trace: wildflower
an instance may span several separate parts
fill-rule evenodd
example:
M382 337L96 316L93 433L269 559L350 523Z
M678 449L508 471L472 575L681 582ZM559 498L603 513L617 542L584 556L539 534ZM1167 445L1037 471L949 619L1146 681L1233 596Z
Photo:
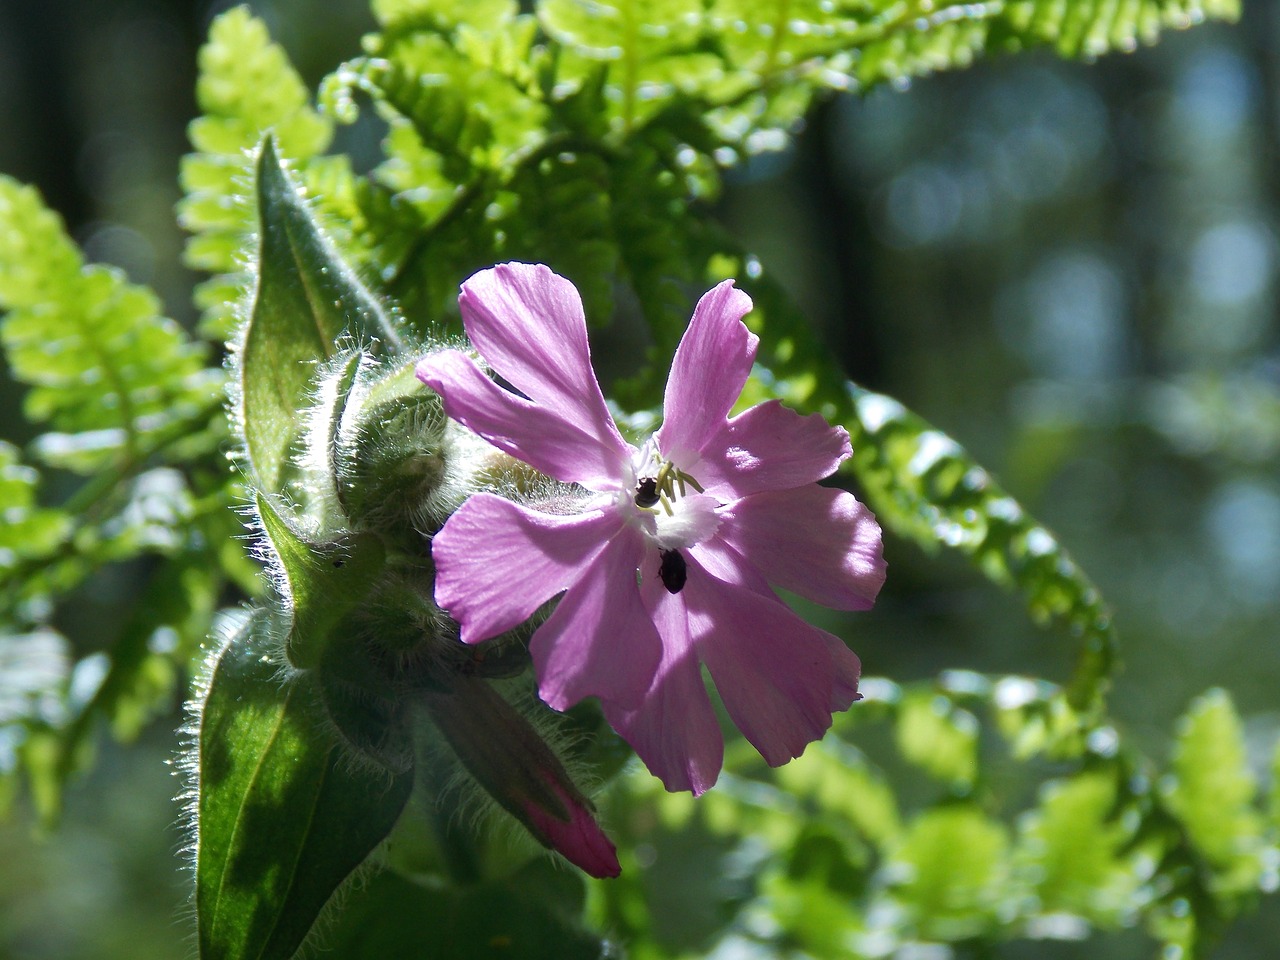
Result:
M723 762L723 740L700 670L705 664L732 721L772 766L800 755L858 695L859 660L837 637L807 624L777 597L771 584L832 608L869 609L884 579L880 529L871 513L849 493L816 484L851 453L848 434L817 415L802 416L771 400L729 418L753 365L758 340L740 320L751 310L751 300L728 280L703 295L677 351L664 396L664 422L637 448L619 434L593 373L581 300L571 283L544 266L510 263L479 272L463 284L460 300L464 326L479 356L515 390L498 385L467 353L449 349L420 361L417 376L440 395L448 415L538 471L587 491L580 513L545 514L489 493L474 494L433 538L437 601L459 622L463 641L475 644L526 621L543 603L563 593L552 615L534 632L530 646L542 699L558 710L595 695L610 723L669 789L702 793L714 783Z

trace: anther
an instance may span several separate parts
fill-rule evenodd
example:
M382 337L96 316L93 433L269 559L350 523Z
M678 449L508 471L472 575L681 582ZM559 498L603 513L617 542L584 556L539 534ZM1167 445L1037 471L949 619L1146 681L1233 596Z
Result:
M634 500L635 504L642 508L651 508L659 502L660 496L658 488L658 482L656 478L643 478L637 485Z

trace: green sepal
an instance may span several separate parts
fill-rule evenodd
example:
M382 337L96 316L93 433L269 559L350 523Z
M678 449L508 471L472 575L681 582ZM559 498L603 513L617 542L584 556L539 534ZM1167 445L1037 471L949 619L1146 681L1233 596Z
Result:
M269 492L280 492L300 421L299 412L308 404L316 362L331 358L344 338L370 349L399 346L399 337L383 309L332 248L281 166L271 137L262 144L256 168L260 236L257 283L237 359L238 418L245 450L257 483Z
M257 494L255 501L262 528L271 547L283 581L279 586L286 597L290 620L284 644L286 656L293 666L304 669L316 666L335 631L342 625L343 620L359 606L385 567L386 553L376 535L351 533L329 542L310 541L281 515L266 496Z
M282 683L280 667L273 661L270 614L258 610L222 648L200 707L196 799L196 909L200 960L286 960L297 951L331 896L389 834L411 794L412 771L392 774L372 764L355 762L341 750L323 718L310 674Z
M440 509L431 509L434 496L446 479L446 453L444 446L446 419L440 399L417 379L415 357L407 362L363 365L358 373L332 443L332 472L343 511L353 523L376 528L390 535L405 534L414 538L423 511L430 514L429 523L441 523Z

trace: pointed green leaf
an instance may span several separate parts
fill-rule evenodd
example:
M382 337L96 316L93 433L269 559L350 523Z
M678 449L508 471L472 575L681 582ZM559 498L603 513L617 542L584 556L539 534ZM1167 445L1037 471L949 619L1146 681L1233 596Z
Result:
M300 413L311 391L315 364L336 354L337 344L344 336L364 345L398 345L399 339L386 313L330 246L280 164L271 137L262 144L257 166L257 190L260 225L257 287L237 358L239 420L247 455L258 482L269 492L281 491L288 460L297 439Z
M390 832L408 800L413 773L391 775L366 762L354 763L337 746L322 717L309 676L283 683L271 651L275 649L268 617L259 611L223 647L200 708L197 776L196 909L201 960L286 960L296 952L330 897Z
M265 496L259 494L255 501L261 522L282 576L281 586L290 612L290 621L285 640L285 651L292 665L305 669L317 665L334 631L348 614L365 602L369 588L381 573L385 563L385 552L378 538L371 534L353 534L325 543L310 541L293 528Z

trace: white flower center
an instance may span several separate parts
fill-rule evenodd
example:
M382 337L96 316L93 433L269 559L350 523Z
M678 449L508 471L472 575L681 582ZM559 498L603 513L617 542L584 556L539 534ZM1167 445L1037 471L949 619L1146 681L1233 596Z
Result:
M653 544L662 551L681 549L703 541L714 534L721 521L715 510L721 505L716 498L705 493L696 478L678 468L673 462L662 457L651 439L639 451L635 471L637 479L634 491L627 493L632 514Z

